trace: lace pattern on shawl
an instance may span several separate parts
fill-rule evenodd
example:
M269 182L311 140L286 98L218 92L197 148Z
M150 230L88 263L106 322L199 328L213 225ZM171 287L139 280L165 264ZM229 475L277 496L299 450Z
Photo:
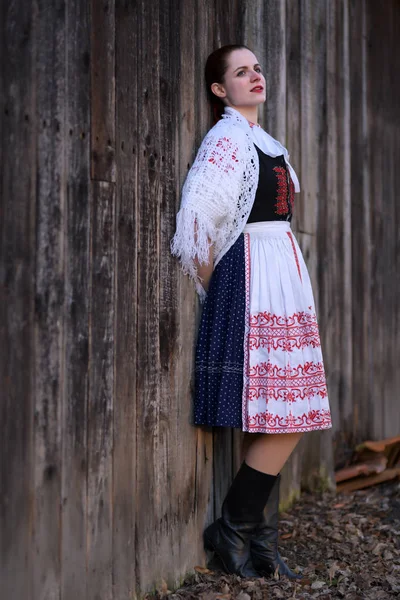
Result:
M194 281L201 300L204 301L206 294L197 271L195 258L202 264L208 264L210 242L213 246L214 267L234 243L244 228L254 200L258 181L259 169L258 155L248 134L233 122L224 119L220 121L208 132L203 141L183 186L181 206L177 216L177 227L171 246L172 253L179 258L183 269Z

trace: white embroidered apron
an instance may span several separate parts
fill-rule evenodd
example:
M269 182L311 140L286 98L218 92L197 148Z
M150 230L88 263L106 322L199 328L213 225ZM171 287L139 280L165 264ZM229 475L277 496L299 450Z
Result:
M301 251L287 221L268 221L248 224L244 227L246 275L246 307L244 345L244 360L242 410L243 430L251 432L275 433L304 432L332 427L323 361L311 282Z

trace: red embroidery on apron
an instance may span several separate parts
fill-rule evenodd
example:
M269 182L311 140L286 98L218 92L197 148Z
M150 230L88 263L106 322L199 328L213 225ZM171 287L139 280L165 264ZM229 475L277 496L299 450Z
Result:
M299 261L295 246L291 232L287 232L287 236L288 235L292 245L293 251L295 258L296 263L300 279L302 282L302 279Z

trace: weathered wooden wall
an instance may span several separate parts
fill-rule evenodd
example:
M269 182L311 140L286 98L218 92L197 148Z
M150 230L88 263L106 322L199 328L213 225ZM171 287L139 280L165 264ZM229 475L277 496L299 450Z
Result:
M193 353L198 307L192 287L169 254L180 188L195 151L210 123L202 77L204 61L211 50L224 43L246 42L264 63L269 95L261 120L267 129L287 144L302 184L294 226L314 282L334 424L334 431L306 436L285 470L284 500L331 471L335 462L343 461L356 441L399 433L399 317L400 217L396 194L400 184L400 94L395 57L399 55L400 2L396 0L270 0L226 1L143 0L26 2L15 0L1 5L1 251L0 274L1 419L0 574L2 597L28 600L81 599L124 600L165 580L171 585L203 559L200 531L215 516L240 459L240 431L209 431L191 426Z

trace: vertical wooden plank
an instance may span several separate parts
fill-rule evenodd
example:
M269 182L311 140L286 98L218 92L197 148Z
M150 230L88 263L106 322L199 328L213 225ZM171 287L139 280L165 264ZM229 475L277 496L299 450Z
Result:
M116 33L116 160L117 175L116 192L116 263L115 374L114 416L113 487L113 587L115 598L131 598L136 588L135 578L136 564L140 557L136 550L135 530L136 496L136 467L137 455L135 430L136 426L136 386L137 348L136 344L137 326L137 275L138 245L137 229L138 225L137 210L138 198L137 173L138 157L138 112L137 108L138 88L137 84L138 18L138 8L136 4L118 0L115 9Z
M301 86L300 90L301 118L299 125L301 129L301 166L300 170L302 185L302 199L298 212L298 226L301 231L316 236L317 228L319 189L319 170L320 166L318 149L320 141L322 108L321 99L325 98L324 81L324 69L326 47L324 15L325 3L315 3L310 0L300 0L300 28ZM315 274L310 272L311 277L315 282Z
M193 548L194 558L190 555L184 559L185 570L203 561L203 553L202 532L205 526L214 519L213 486L213 436L210 428L192 427L195 339L196 341L199 316L197 295L189 278L181 274L178 268L177 289L177 297L178 337L176 341L178 352L176 357L175 374L176 384L175 391L177 407L177 426L176 436L179 441L179 453L183 473L190 473L194 459L195 476L193 506L193 522L186 532ZM202 84L202 95L205 95L205 87L196 59L198 34L196 28L200 25L190 3L180 1L180 79L184 77L185 85L179 85L179 111L178 134L177 167L175 184L176 196L175 212L179 209L181 188L193 160L197 148L195 144L197 127L198 96L196 90ZM206 46L201 51L206 52L212 49ZM203 105L203 112L206 112L207 105ZM186 475L179 475L185 481Z
M400 289L400 284L395 291L391 285L387 290L387 281L399 280L398 275L394 268L396 256L396 245L395 240L398 233L398 227L393 218L396 210L398 188L394 185L395 174L398 170L398 163L394 162L395 146L395 140L399 135L399 101L400 97L394 85L392 94L387 100L387 117L381 131L381 136L388 140L388 152L390 157L386 165L386 175L382 177L383 196L385 200L384 212L385 262L383 292L384 297L383 316L383 341L384 353L389 352L393 357L395 348L394 341L396 337L392 335L393 327L393 319L395 307L398 303L398 296ZM399 431L398 425L400 421L398 411L394 411L392 407L392 399L398 389L395 384L400 379L394 375L398 369L393 369L389 361L383 359L385 369L381 372L384 406L382 429L392 435L392 431ZM391 57L391 51L395 41L398 37L397 31L393 28L395 20L395 4L391 2L387 9L386 22L385 26L387 43L384 50L383 60L388 63L385 67L383 73L385 87L389 87L397 79L394 73Z
M234 459L232 441L232 432L231 428L221 427L215 427L213 433L213 474L214 484L213 488L214 508L214 518L221 517L221 507L234 475L233 467Z
M230 0L230 3L223 0L215 0L210 6L210 23L212 23L214 31L214 40L215 48L229 44L238 44L243 43L243 34L242 19L245 8L244 4L238 0Z
M235 455L234 440L231 428L226 428L216 427L213 431L213 492L214 518L220 517L222 504L236 470L234 467L235 459ZM240 3L232 2L227 6L226 2L218 2L217 5L211 5L209 14L210 22L214 24L214 49L222 45L233 43L239 44L243 42L244 34L244 15Z
M301 131L301 162L300 177L302 192L298 203L296 224L299 231L298 237L307 265L312 283L321 337L322 350L329 384L329 356L328 339L325 332L325 316L321 293L324 285L324 273L323 262L327 257L321 250L326 242L326 162L327 144L326 137L327 69L326 60L327 46L326 3L314 3L307 0L301 0L299 9L300 13L300 39L301 61L300 73ZM303 451L302 484L311 488L319 484L322 477L327 483L332 480L332 457L330 449L331 432L315 432L311 435L305 437L299 451ZM331 404L335 400L328 388Z
M34 450L35 463L34 474L35 495L33 513L33 598L53 600L60 596L61 496L61 416L64 381L62 348L63 344L65 209L66 187L65 144L66 93L65 80L66 46L66 18L65 3L57 1L50 5L41 1L37 3L36 24L36 36L37 50L34 62L41 67L36 70L37 110L37 214L35 314L35 387L34 420L35 435Z
M114 221L115 201L114 184L106 182L92 182L93 196L93 212L91 249L92 253L91 272L91 305L89 358L90 362L89 381L88 428L88 470L87 483L88 489L87 572L87 600L109 600L113 599L112 582L112 463L113 439L114 339L114 262L115 258Z
M233 459L232 468L233 477L237 473L244 459L245 450L244 447L244 434L241 429L237 428L232 430Z
M386 155L382 152L371 151L369 164L370 174L371 214L371 242L373 250L371 263L371 315L370 313L372 343L370 349L372 356L371 392L372 400L371 406L372 418L372 435L374 439L380 439L383 435L384 395L384 383L382 374L385 369L385 355L387 356L387 341L384 336L383 328L382 309L384 305L384 276L386 264L385 248L386 244L385 235L385 211L386 199L382 190L383 175L386 171ZM375 148L383 132L382 127L385 118L382 111L384 105L378 90L386 83L384 73L387 68L382 60L382 54L386 53L381 41L386 27L383 22L386 16L373 2L367 2L367 18L368 52L367 56L368 72L368 131L371 148Z
M141 7L141 36L140 53L142 66L151 63L154 69L151 82L145 69L139 71L139 89L143 90L142 107L144 117L140 123L140 137L144 142L140 154L140 245L143 251L139 265L138 284L138 346L141 360L148 366L138 374L138 395L142 400L138 409L137 443L144 449L138 460L138 497L137 536L140 561L138 567L138 586L143 590L160 583L162 577L173 584L182 573L193 566L193 561L199 554L200 540L189 553L187 541L197 532L194 526L197 505L198 473L203 471L201 449L205 442L193 444L193 436L196 432L191 427L187 432L190 404L182 408L173 391L183 384L180 370L175 372L176 345L178 326L173 288L176 284L176 267L172 262L169 245L175 225L176 162L175 151L178 107L174 90L178 75L173 57L179 53L179 38L173 33L179 25L175 21L178 12L173 4L167 9L160 6L156 15L143 3ZM187 469L176 467L182 459L180 437L187 452ZM184 109L193 111L194 103ZM189 385L189 373L183 376ZM177 499L171 507L170 497ZM200 493L200 505L205 504ZM194 333L189 329L184 336ZM189 391L184 386L181 393ZM148 44L151 32L152 43ZM175 565L180 564L180 573Z
M243 43L256 53L260 60L260 64L264 64L265 58L265 50L263 44L262 28L259 25L264 22L263 13L264 3L258 0L253 1L255 2L244 4L243 21Z
M396 286L390 287L392 300L391 307L391 313L392 317L389 326L391 332L397 332L392 338L393 345L391 355L394 359L400 355L400 317L400 304L398 300L400 293L400 282L397 275L400 271L400 238L399 234L400 210L398 199L398 194L400 174L398 167L400 163L400 117L398 108L400 104L400 83L397 75L397 65L395 60L389 62L391 71L390 82L392 91L390 95L391 103L391 124L389 128L392 138L392 146L391 155L392 165L391 188L392 206L391 231L393 235L392 241L391 272L390 280L398 282ZM392 399L397 397L396 390L400 389L400 371L396 365L391 370L391 386L387 400L389 409L386 416L385 431L400 431L400 413L397 402ZM391 49L397 57L400 52L400 41L397 33L400 27L400 7L398 3L394 3L392 8L391 31Z
M34 459L33 446L33 417L34 391L33 387L34 349L35 211L36 196L35 89L33 84L35 47L34 24L35 12L31 4L16 1L12 3L2 3L0 10L1 97L0 132L0 320L0 387L1 391L0 414L1 441L0 446L0 569L1 590L3 598L17 598L32 599L32 486Z
M286 69L286 141L288 150L290 154L290 161L297 173L300 179L300 186L302 189L302 181L300 177L301 157L301 131L299 125L301 117L301 108L299 100L299 91L301 87L300 22L300 1L286 0L286 60L287 64ZM301 202L301 196L295 194L295 209L293 219L291 225L297 236L298 228L297 224L298 220L299 202Z
M395 258L398 253L398 236L392 228L393 220L396 210L393 188L397 189L391 182L393 178L393 169L392 158L395 154L392 138L392 131L398 139L399 124L398 111L399 92L396 84L397 80L392 69L393 46L398 37L391 33L394 20L393 11L394 5L386 6L385 11L379 10L379 6L372 2L366 2L367 9L368 119L369 136L371 149L369 162L371 189L371 235L373 248L371 270L371 334L372 342L370 350L372 357L371 409L373 416L372 424L374 437L380 437L386 433L388 426L393 432L398 422L396 418L391 422L389 404L396 393L396 379L390 366L392 351L392 337L391 306L398 304L394 298L398 296L397 277L392 270ZM373 150L383 143L385 147L384 153ZM390 93L383 95L378 90L389 89ZM397 237L397 243L392 240Z
M210 0L203 3L197 3L193 6L188 3L187 10L194 10L194 21L193 25L194 45L193 83L194 95L189 95L183 91L186 86L181 86L181 103L190 104L195 115L194 126L194 134L187 140L191 144L192 158L187 162L188 168L192 162L204 136L213 123L212 116L203 75L206 62L208 55L216 49L221 46L221 41L213 28L214 15L213 10L214 3ZM214 520L214 467L213 434L210 428L198 430L196 440L197 446L196 451L197 462L196 467L197 479L199 483L203 467L205 471L203 477L208 476L209 488L208 505L206 511L206 524ZM196 340L200 315L200 309L197 294L193 294L193 285L185 279L182 285L182 292L189 287L193 298L195 309L191 317L195 314L194 330L193 335ZM192 365L192 384L194 384L194 358L195 344L193 344ZM183 156L189 156L187 142L182 147ZM180 144L182 144L185 131L181 130ZM182 58L181 67L185 68L184 54L181 54ZM203 496L200 491L199 500L199 510ZM201 516L199 512L198 517L201 523ZM179 172L182 178L182 171ZM190 343L188 338L186 343Z
M391 57L394 48L395 55L399 55L398 31L395 27L400 11L399 3L390 3L387 7L387 13L384 21L380 18L387 42L385 46L382 59L386 63L382 72L384 86L392 91L385 101L386 106L380 125L380 138L387 140L388 159L385 165L386 171L381 173L382 187L384 202L384 220L385 258L383 292L384 300L383 313L381 321L384 353L382 358L383 366L381 373L381 388L383 392L384 407L382 427L384 432L391 436L393 431L400 431L400 416L393 404L393 398L397 393L400 377L397 368L383 356L397 357L398 336L392 334L396 320L395 315L399 313L398 302L400 285L396 263L398 267L399 242L398 225L394 218L398 210L398 186L396 180L399 171L398 167L400 123L399 108L400 94L396 68ZM398 285L387 285L389 281L395 281Z
M284 144L286 143L286 29L286 4L284 0L277 2L271 2L265 3L264 9L262 33L264 38L265 48L265 57L264 74L266 78L267 94L266 102L263 107L264 116L263 125L268 132Z
M167 497L162 497L161 512L167 516L159 538L160 569L172 586L199 562L202 556L202 537L198 530L198 517L204 521L208 487L203 478L204 470L202 452L204 443L197 429L191 426L190 368L183 374L182 369L188 367L193 355L194 311L190 312L190 321L186 320L184 335L190 337L183 352L186 356L182 363L179 345L182 333L180 329L182 315L176 291L178 280L177 265L170 252L170 241L175 230L176 207L179 196L179 136L181 97L174 92L182 74L185 91L190 85L189 81L197 73L194 69L190 75L190 63L183 68L180 62L180 52L189 62L192 41L187 36L193 36L194 16L192 10L190 17L186 11L185 27L188 31L182 32L179 21L181 4L180 0L174 0L159 9L160 100L162 109L160 127L158 168L160 181L159 279L160 353L160 458L166 462L164 475L173 503ZM185 99L192 98L194 86L186 92ZM193 135L186 143L193 140Z
M185 470L181 468L181 444L179 440L180 434L184 432L188 424L181 421L176 394L177 379L175 373L177 350L178 327L176 287L177 275L169 244L175 229L176 184L175 179L177 174L176 163L178 132L179 97L175 92L175 82L179 81L179 55L180 49L179 26L179 0L172 0L166 4L160 5L158 27L159 60L160 114L154 149L154 168L158 175L159 191L156 200L159 208L158 253L159 337L158 341L160 370L159 377L159 417L160 421L158 458L160 485L169 492L160 496L159 509L165 520L159 530L158 547L160 575L164 575L171 587L176 585L178 578L184 574L183 568L191 567L188 544L183 541L187 534L185 523L189 523L193 515L193 503L195 496L195 445L191 431L192 449L188 452L192 460ZM176 500L171 507L171 497Z
M88 436L88 474L87 483L88 495L87 578L88 600L109 600L113 597L112 580L112 542L113 538L112 473L114 388L114 324L115 302L115 184L114 144L115 130L115 2L91 2L91 9L91 115L92 119L91 140L92 153L91 157L92 197L91 275L89 373Z
M340 388L342 375L339 347L341 348L342 333L338 326L342 308L342 263L338 253L338 249L342 227L342 216L340 212L339 185L339 170L343 168L342 158L338 152L338 133L340 126L338 122L338 115L341 98L339 90L342 76L338 71L340 26L338 3L329 3L327 7L326 22L327 37L326 44L326 95L324 99L326 110L325 158L322 162L322 175L326 180L325 195L320 197L322 204L318 220L318 282L317 295L319 307L321 338L334 431L336 436L335 443L338 448L343 448L346 436L340 416L341 412Z
M268 74L266 71L266 56L265 39L263 27L260 27L260 23L265 23L264 12L265 3L260 0L255 0L252 2L243 3L242 28L243 43L247 46L254 52L263 68L266 77L267 89L267 94L269 89L268 80ZM264 127L266 126L264 122L266 111L261 109L259 112L259 123Z
M338 255L341 271L341 286L342 294L336 297L340 307L339 329L341 333L338 341L341 347L340 358L340 371L341 375L339 395L342 423L346 423L345 430L349 430L351 443L353 447L352 399L351 395L352 389L352 286L351 280L352 274L351 259L352 255L351 240L352 231L351 224L352 204L351 199L351 152L350 89L353 84L350 78L349 33L349 0L342 0L339 4L338 52L338 72L340 76L338 84L339 99L338 112L338 143L337 147L340 160L337 173L338 178L339 208L340 220L339 224Z
M296 220L298 231L297 237L306 261L312 283L321 332L323 341L323 320L319 311L318 284L317 276L318 270L317 236L318 226L318 207L320 199L320 183L319 170L321 166L319 150L321 121L323 106L321 99L325 97L324 83L325 67L324 61L325 51L324 5L314 3L309 0L301 0L299 5L300 45L300 95L301 116L299 124L301 131L300 145L301 149L301 162L298 166L301 184L301 194L297 201ZM321 466L321 436L316 432L310 436L306 436L298 450L303 455L302 474L302 484L310 486L314 477L318 476ZM284 471L283 484L289 498L292 490L292 483L289 489L286 473ZM293 470L295 466L290 462L287 467Z
M195 36L196 41L195 50L195 86L196 100L194 104L194 108L196 116L196 127L194 143L194 150L198 149L204 136L213 123L212 118L211 109L208 102L206 89L204 81L204 69L208 55L221 45L219 40L215 38L215 33L212 28L213 20L213 2L210 0L206 0L202 3L196 3L191 9L196 11L196 22Z
M97 125L91 132L91 178L97 180L115 182L116 177L115 156L115 113L109 109L115 105L115 73L114 68L115 38L115 0L91 0L91 83L92 87L91 102L92 121Z
M87 475L87 421L89 350L89 300L90 296L89 281L91 200L90 187L90 97L88 93L90 86L90 18L87 3L79 0L74 0L66 5L67 56L66 61L66 96L67 100L65 129L67 196L65 211L66 230L65 251L65 286L64 381L62 423L62 484L61 597L66 600L86 597Z
M282 139L288 148L291 163L295 169L300 181L301 189L303 184L300 171L301 163L301 129L299 125L301 117L301 108L299 100L299 95L301 87L300 1L287 0L285 7L285 48L286 70L285 95L286 138ZM281 502L284 505L300 494L301 468L304 442L296 448L283 469L280 488ZM316 255L309 252L313 236L300 232L297 226L301 209L302 195L295 194L295 208L291 226L302 249L306 263L311 270L315 272Z
M212 429L213 470L212 474L213 514L213 519L218 518L221 513L221 507L222 503L233 477L233 457L232 434L230 428L223 428L217 427ZM234 3L218 2L210 2L207 7L208 21L212 29L212 47L208 48L204 48L206 52L202 63L204 71L205 63L207 56L210 52L223 45L233 43L240 44L240 37L235 35L236 16ZM204 89L204 79L199 78Z
M367 75L366 48L367 44L366 17L366 3L353 0L350 5L350 78L352 82L351 91L351 188L352 210L351 216L352 232L352 294L354 299L352 308L353 322L353 357L352 365L353 379L352 408L353 414L353 435L356 442L372 438L372 424L373 412L371 408L371 381L372 369L370 348L372 343L370 323L371 315L371 257L372 249L370 211L369 152L370 151L367 114Z
M137 406L136 439L141 451L137 457L136 550L140 557L137 573L137 579L140 590L148 589L153 583L160 582L161 578L159 545L161 530L168 526L168 515L162 512L165 500L170 494L170 482L165 480L166 456L160 452L161 429L169 426L167 422L160 422L160 331L159 282L160 179L157 165L160 158L160 99L159 6L150 5L143 0L138 5L139 38L138 55L138 108L140 116L138 124L139 153L138 158L138 189L139 193L138 214L138 243L140 250L137 274L138 325L137 330Z

